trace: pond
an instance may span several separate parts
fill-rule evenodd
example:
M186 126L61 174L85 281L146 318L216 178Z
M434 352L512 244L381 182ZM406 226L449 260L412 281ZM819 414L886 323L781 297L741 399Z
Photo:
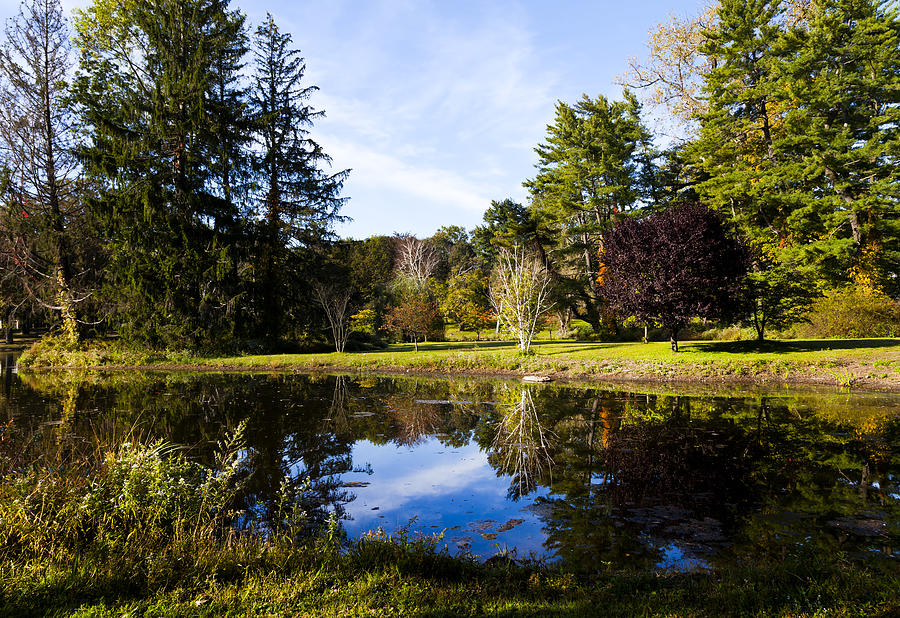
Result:
M527 385L496 380L241 373L118 373L15 375L6 372L0 417L18 437L18 466L40 456L89 450L128 437L159 438L186 446L191 457L210 462L224 434L246 417L246 499L249 510L264 513L285 476L310 480L309 509L314 514L336 513L350 537L375 529L439 535L451 553L469 553L484 559L499 553L561 562L574 570L595 571L605 569L685 570L746 561L777 561L799 551L897 567L900 536L900 395L887 393L760 391L683 395L660 387L603 389L571 385Z

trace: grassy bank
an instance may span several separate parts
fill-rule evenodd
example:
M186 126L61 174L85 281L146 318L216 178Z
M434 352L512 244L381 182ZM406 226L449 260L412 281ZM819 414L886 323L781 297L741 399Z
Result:
M64 349L52 341L39 342L24 354L20 362L22 367L129 367L162 368L185 367L245 370L319 370L491 374L514 375L536 373L580 380L678 381L797 383L825 384L852 387L900 388L900 339L857 339L852 340L790 340L758 343L751 341L713 342L709 341L685 342L678 353L672 352L667 343L603 343L543 340L535 343L533 354L521 355L512 342L427 342L415 352L412 345L393 345L383 350L349 353L257 355L222 357L197 356L186 352L134 351L112 343L98 343L76 350Z
M794 562L775 568L753 568L726 572L667 575L624 573L585 578L547 569L509 565L485 567L403 545L368 547L324 560L316 547L294 548L246 545L225 550L214 560L179 566L190 574L165 581L142 580L140 571L117 569L88 560L76 565L49 564L38 567L6 562L3 566L0 614L7 616L52 615L89 616L181 615L186 616L255 615L282 616L465 616L469 615L580 616L705 616L744 615L777 616L890 616L900 611L895 592L900 580L874 570L813 568Z
M304 486L285 484L277 501L253 513L268 512L265 523L246 525L246 515L233 503L240 486L240 444L237 438L225 441L215 468L189 462L174 445L158 443L98 447L96 454L79 460L35 462L24 470L12 464L17 448L13 434L0 435L0 616L245 615L381 616L499 615L620 616L651 615L705 616L720 615L861 616L897 615L898 573L843 555L811 555L799 545L790 555L748 560L742 565L685 573L614 569L599 562L593 572L567 572L563 567L499 556L480 563L467 556L450 556L435 537L412 537L402 530L392 536L377 531L352 540L344 539L334 524L312 525L302 507ZM237 518L245 524L238 533L233 525Z

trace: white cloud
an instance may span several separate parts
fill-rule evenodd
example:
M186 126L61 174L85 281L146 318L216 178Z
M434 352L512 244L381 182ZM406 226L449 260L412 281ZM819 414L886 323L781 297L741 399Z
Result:
M490 192L454 171L417 163L416 161L393 156L353 142L345 142L337 138L324 136L322 140L326 143L337 168L352 168L350 186L355 187L369 195L393 195L398 193L421 203L437 205L447 208L460 208L480 212L490 203Z
M315 128L316 137L334 160L336 167L354 169L344 191L352 200L346 213L358 220L352 229L366 235L415 224L414 233L429 234L442 224L455 223L473 227L492 199L524 197L521 184L533 171L533 151L552 113L557 77L546 66L517 4L473 4L448 17L446 4L434 3L371 2L345 5L346 13L332 23L341 25L341 32L310 31L306 54L310 80L322 87L312 102L328 114ZM407 203L417 208L406 221L385 221ZM372 209L378 211L386 227L373 229Z

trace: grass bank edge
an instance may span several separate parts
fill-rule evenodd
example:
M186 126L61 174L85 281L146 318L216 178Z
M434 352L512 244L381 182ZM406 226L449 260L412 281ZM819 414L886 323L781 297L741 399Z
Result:
M145 350L126 347L116 342L90 342L77 348L66 347L53 338L45 338L31 346L18 361L23 369L81 368L208 369L241 370L326 370L339 371L449 373L513 376L536 373L581 380L702 382L706 381L825 384L846 387L900 388L900 339L828 340L792 340L772 342L686 342L681 352L673 353L666 343L608 343L540 341L531 355L519 354L512 342L432 342L421 344L418 353L410 345L396 344L384 350L363 352L210 356L198 355L185 350Z

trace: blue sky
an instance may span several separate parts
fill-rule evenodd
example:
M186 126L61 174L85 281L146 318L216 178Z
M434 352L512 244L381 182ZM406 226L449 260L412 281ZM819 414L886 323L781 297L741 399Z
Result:
M306 59L308 83L319 85L312 104L327 113L312 132L332 158L335 169L352 168L344 193L350 200L342 213L354 220L337 228L340 235L359 238L404 231L427 237L441 226L455 224L470 229L479 224L492 199L527 199L521 182L533 176L536 159L533 149L543 137L557 100L575 101L583 94L617 97L620 92L614 78L624 71L628 57L644 55L648 30L671 15L691 15L699 11L701 0L616 2L598 1L340 0L301 2L231 2L247 14L254 28L270 11L283 31L289 31ZM0 16L11 17L19 3L14 0L0 0ZM63 0L65 10L88 4L83 0Z

